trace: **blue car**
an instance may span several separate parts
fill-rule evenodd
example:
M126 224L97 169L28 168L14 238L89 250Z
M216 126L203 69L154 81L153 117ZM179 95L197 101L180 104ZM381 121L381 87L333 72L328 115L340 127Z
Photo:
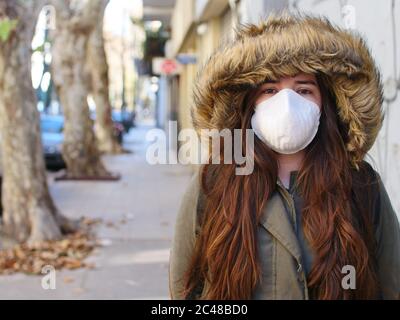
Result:
M65 163L62 157L61 150L64 137L63 135L64 123L64 117L59 115L46 115L42 114L40 120L42 142L44 155L46 166L49 169L61 169L66 167Z

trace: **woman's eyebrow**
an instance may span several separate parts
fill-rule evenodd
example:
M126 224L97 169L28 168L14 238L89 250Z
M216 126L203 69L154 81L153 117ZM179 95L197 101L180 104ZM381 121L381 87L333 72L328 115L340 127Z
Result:
M312 80L296 80L295 82L298 84L308 84L312 85L317 86L316 82Z
M271 80L267 80L263 82L263 84L274 83L279 83L279 81L273 80L269 79Z

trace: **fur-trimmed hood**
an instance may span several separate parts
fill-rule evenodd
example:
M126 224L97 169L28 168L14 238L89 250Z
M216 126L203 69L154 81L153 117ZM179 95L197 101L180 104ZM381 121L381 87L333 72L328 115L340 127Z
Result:
M239 123L240 107L248 90L261 84L268 78L279 78L283 76L293 76L299 72L323 74L327 80L327 84L335 96L340 119L349 126L347 149L355 167L363 159L366 153L372 146L382 125L383 118L382 109L383 94L380 73L365 42L360 35L340 28L331 24L327 18L300 14L285 13L280 15L272 15L266 20L257 25L243 25L237 30L234 40L220 47L199 70L193 92L194 104L191 110L193 123L195 130L233 128Z

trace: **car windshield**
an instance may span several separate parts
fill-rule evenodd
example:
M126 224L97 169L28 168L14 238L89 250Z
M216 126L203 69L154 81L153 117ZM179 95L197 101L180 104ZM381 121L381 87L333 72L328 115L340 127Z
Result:
M122 121L123 117L122 118L122 113L118 111L113 111L112 114L112 119L115 121Z
M55 119L49 118L43 118L45 119L41 119L41 128L42 132L53 133L61 133L63 130L63 121L59 119L53 118Z

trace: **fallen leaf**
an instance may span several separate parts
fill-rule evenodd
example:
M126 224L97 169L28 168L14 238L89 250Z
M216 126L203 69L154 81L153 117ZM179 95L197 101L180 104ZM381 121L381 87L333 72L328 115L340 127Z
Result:
M89 229L84 229L68 235L63 239L56 241L49 241L37 242L33 244L21 244L6 250L0 250L0 274L10 274L18 272L22 272L28 274L42 274L43 267L47 265L51 265L57 270L66 269L89 268L94 268L93 264L88 264L83 261L99 244Z

